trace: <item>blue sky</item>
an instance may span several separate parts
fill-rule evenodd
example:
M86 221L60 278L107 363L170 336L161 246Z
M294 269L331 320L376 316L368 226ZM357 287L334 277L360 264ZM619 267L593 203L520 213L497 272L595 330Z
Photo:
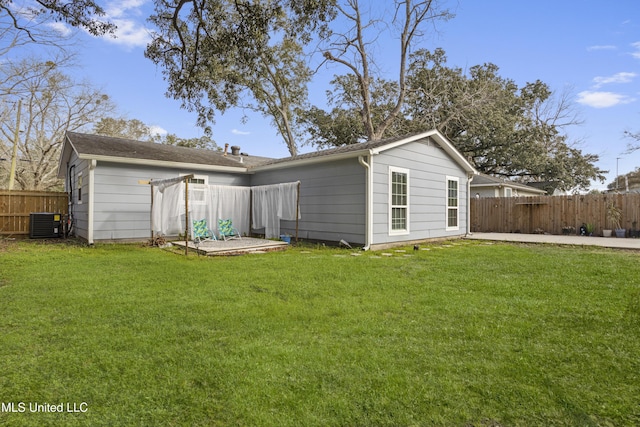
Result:
M636 0L615 0L606 3L593 0L540 0L533 2L506 0L443 0L457 15L450 21L437 23L437 31L424 38L418 47L433 49L440 46L447 52L448 65L465 68L489 62L499 65L501 76L512 79L520 86L539 79L556 91L570 90L584 124L568 131L571 140L579 141L581 150L601 156L598 166L609 171L608 182L614 179L617 167L621 175L640 167L640 150L632 154L623 154L629 140L622 135L625 130L640 131L640 6ZM152 11L153 2L142 0L104 1L109 17L119 25L118 38L92 38L81 33L76 34L80 42L78 62L82 65L75 73L103 89L117 104L122 114L182 137L193 137L203 134L195 125L195 115L179 108L180 103L165 97L166 86L161 71L142 54L150 35L145 20ZM287 149L266 118L249 114L249 120L243 123L241 111L231 111L219 117L213 128L215 141L221 146L225 143L242 146L242 151L256 155L283 157L288 155ZM345 69L336 67L323 71L311 89L312 99L322 103L327 82L333 74L347 73ZM382 37L380 51L387 52ZM595 184L594 188L604 188L606 184ZM301 147L301 151L310 151L312 147ZM387 60L393 64L394 56Z

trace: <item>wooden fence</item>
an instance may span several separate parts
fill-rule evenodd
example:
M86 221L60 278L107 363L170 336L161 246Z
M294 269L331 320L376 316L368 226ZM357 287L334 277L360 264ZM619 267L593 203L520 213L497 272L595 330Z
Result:
M20 236L29 235L29 225L30 213L39 212L44 212L68 214L68 194L64 192L19 191L0 190L0 235L11 236Z
M602 230L614 228L607 217L606 208L611 203L622 210L622 218L621 225L628 230L640 227L640 194L636 193L627 194L605 194L562 196L545 196L498 198L477 198L471 199L471 231L513 233L511 232L561 234L571 232L571 226L576 230L571 234L578 233L581 224L594 224L594 235L602 235Z

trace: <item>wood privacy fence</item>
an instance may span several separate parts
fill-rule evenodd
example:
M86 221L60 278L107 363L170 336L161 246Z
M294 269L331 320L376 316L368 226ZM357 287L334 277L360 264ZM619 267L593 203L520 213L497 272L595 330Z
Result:
M481 232L524 233L538 233L543 232L551 234L578 233L581 224L594 224L594 235L602 235L602 229L612 229L613 225L607 218L607 206L611 203L622 210L622 218L621 225L628 230L640 227L640 193L626 193L624 194L605 194L562 196L543 196L500 198L477 198L471 199L471 231ZM569 227L574 227L573 232Z
M29 225L30 213L44 212L68 214L68 194L64 192L19 191L0 190L0 235L29 235Z

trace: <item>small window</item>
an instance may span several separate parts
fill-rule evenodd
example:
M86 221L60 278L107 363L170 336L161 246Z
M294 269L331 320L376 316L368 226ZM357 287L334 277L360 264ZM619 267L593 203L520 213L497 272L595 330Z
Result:
M407 234L409 231L409 171L405 169L395 168L390 168L390 181L389 186L390 204L389 202L390 209L389 216L390 220L389 229L389 234Z
M78 204L82 204L82 191L83 179L82 172L80 172L77 177L77 200Z
M189 187L189 199L191 203L204 205L206 202L205 196L206 186L208 182L208 176L202 175L196 175L193 177L188 179Z
M505 197L511 197L513 196L512 189L508 187L506 187L505 190Z
M446 230L455 230L459 229L459 179L454 177L447 177L447 204L446 219L447 223Z

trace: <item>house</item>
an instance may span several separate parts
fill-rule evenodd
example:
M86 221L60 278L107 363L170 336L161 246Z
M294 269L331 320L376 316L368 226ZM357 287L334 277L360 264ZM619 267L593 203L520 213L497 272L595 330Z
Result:
M258 158L235 152L224 153L70 132L65 135L58 173L70 195L70 212L73 217L75 234L89 242L119 240L146 240L150 238L152 190L148 180L168 179L190 174L194 175L189 188L212 186L254 187L295 181L299 182L299 220L297 225L298 237L302 239L335 242L342 240L368 248L376 248L437 238L460 236L469 232L469 208L470 185L476 171L445 137L435 130L404 137L356 144L279 159ZM281 220L282 233L295 234L297 222ZM259 232L248 225L241 233Z
M478 174L473 180L471 184L471 192L473 197L515 197L538 196L548 194L545 190L527 184L523 184L500 178L484 174Z

